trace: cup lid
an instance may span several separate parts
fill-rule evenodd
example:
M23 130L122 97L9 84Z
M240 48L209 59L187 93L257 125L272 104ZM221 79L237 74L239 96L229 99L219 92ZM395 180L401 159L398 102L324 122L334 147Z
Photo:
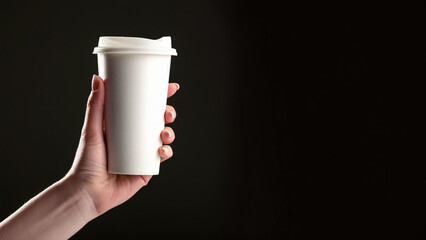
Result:
M177 54L176 50L171 46L171 36L166 36L156 40L144 38L134 37L127 37L107 36L103 36L99 38L98 46L94 48L93 54L107 54L121 53L132 54L144 54L167 55L171 55L176 56Z

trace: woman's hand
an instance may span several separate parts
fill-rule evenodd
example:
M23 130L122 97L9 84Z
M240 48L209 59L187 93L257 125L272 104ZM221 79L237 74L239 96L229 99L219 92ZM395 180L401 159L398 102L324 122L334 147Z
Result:
M139 176L137 175L121 175L111 174L107 172L107 156L105 139L104 134L104 111L105 89L104 81L98 76L94 75L92 81L92 91L89 97L84 124L80 141L74 162L69 172L65 178L65 182L69 182L72 188L77 188L88 195L93 202L94 211L97 216L126 201L145 185L147 185L152 176L148 175ZM158 149L162 161L169 159L173 154L172 148L168 144L172 143L175 137L174 131L169 127L165 127L161 134L161 138L164 145ZM176 110L171 106L167 106L164 116L166 123L172 123L176 117ZM174 95L179 88L179 84L171 83L168 88L168 97Z
M105 87L103 80L95 75L92 81L92 88L87 107L85 120L79 145L75 159L71 169L65 177L49 187L26 203L19 209L0 223L0 239L16 239L49 240L68 239L91 220L108 210L122 203L131 197L141 188L147 184L152 176L118 175L107 173L107 158L103 124L104 120L103 115L104 109ZM175 138L172 128L167 127L161 132L161 137L164 144L171 144ZM162 162L172 156L172 150L169 145L164 145L158 149ZM176 117L176 113L172 106L167 106L165 114L165 123L172 123ZM176 84L169 84L168 97L172 96L180 87Z

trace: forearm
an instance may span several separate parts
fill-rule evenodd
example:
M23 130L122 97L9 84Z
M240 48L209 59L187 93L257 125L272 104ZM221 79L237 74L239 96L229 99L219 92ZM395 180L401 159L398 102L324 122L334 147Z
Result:
M96 216L96 210L92 201L86 192L74 186L72 182L68 179L63 179L48 188L29 201L9 217L0 223L0 239L41 239L45 240L54 239L68 239L86 224Z

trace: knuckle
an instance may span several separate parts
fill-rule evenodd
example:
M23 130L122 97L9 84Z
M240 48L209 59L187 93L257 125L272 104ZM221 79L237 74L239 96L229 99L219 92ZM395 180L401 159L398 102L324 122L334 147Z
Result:
M98 104L99 98L94 96L93 92L92 92L89 97L87 103L87 109L91 109L92 108L96 105Z
M95 99L94 98L92 93L91 93L88 99L87 103L87 107L88 109L92 108L92 107L94 104Z
M84 128L81 133L81 141L85 143L87 145L96 145L101 144L103 143L103 139L99 137L98 133L93 129L88 129Z
M95 133L92 131L88 129L84 128L82 131L81 136L83 140L90 140L94 138L95 137Z

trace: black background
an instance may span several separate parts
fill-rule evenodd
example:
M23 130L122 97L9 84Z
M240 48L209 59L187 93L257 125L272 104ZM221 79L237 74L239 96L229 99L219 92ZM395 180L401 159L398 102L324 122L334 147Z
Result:
M75 235L72 239L168 239L175 237L206 239L307 239L311 236L344 239L425 239L424 87L425 53L424 2L417 1L393 4L309 2L275 4L271 2L219 1L55 1L48 2L13 1L0 7L0 113L0 190L0 218L5 218L32 197L63 176L71 166L80 134L92 74L97 72L96 56L91 54L100 36L132 36L154 38L170 35L179 56L172 59L170 82L179 82L181 90L167 102L177 108L178 118L172 125L177 137L173 145L175 156L162 165L161 173L130 200L91 222Z

